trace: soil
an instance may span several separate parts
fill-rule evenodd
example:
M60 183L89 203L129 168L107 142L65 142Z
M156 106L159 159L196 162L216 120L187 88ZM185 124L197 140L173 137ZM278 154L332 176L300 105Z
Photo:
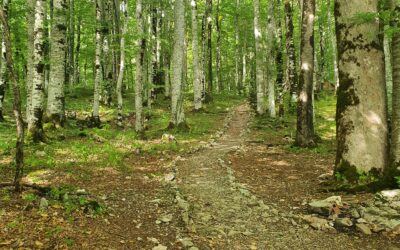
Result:
M181 156L173 155L155 155L133 154L128 160L130 168L124 172L109 168L88 168L75 170L80 174L56 173L64 178L57 179L58 184L63 183L84 189L99 200L107 208L105 213L97 214L87 213L83 210L68 213L58 206L52 205L45 211L40 211L36 203L30 204L6 190L0 191L0 249L151 249L159 245L165 246L170 249L285 249L400 249L400 239L378 234L366 237L358 232L326 232L314 230L296 219L296 215L305 213L305 201L339 195L354 202L362 202L371 198L372 194L360 194L352 195L326 192L319 183L318 176L331 171L333 166L333 156L321 156L311 153L295 153L286 151L284 146L290 143L284 138L270 138L266 141L259 141L259 131L248 129L253 114L246 103L235 108L230 116L223 133L218 134L220 138L211 142L194 153ZM188 207L180 205L181 198Z

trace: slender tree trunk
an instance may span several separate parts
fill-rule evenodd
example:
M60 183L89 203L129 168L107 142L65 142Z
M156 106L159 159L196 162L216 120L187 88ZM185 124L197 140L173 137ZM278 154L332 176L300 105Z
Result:
M263 57L263 43L262 30L260 24L260 0L253 0L254 7L254 26L255 42L256 64L256 74L257 108L257 113L262 116L265 112L265 96L264 91L265 87L265 83L263 67L264 62Z
M221 45L222 47L221 42L222 42L221 37L221 26L222 18L220 21L220 0L217 0L217 5L216 18L215 23L216 21L217 42L216 51L216 83L218 87L219 92L223 92L224 88L222 77L222 72Z
M33 83L34 61L34 32L35 16L35 12L36 0L27 0L27 57L27 65L26 88L27 95L26 114L26 118L28 122L31 118L32 114L32 91Z
M206 82L207 86L206 101L208 102L212 101L213 91L213 62L212 57L213 59L212 44L212 0L206 0L206 32L207 41L206 54L206 68L207 66L206 73Z
M337 90L339 86L339 79L338 64L337 59L338 61L337 44L337 39L335 29L336 31L335 25L335 21L332 12L331 2L335 0L328 0L328 26L330 37L332 49L332 60L334 72L334 78L335 90Z
M69 29L68 36L69 34L68 41L68 62L67 66L68 68L67 73L68 71L68 75L67 77L70 89L72 90L74 84L74 63L75 33L75 0L69 0Z
M103 42L102 31L103 27L102 22L102 16L103 4L102 0L96 0L96 38L95 61L95 68L94 91L93 107L92 120L92 127L96 127L100 126L101 121L100 120L100 113L99 115L100 107L100 93L102 78L102 62L101 64L102 52Z
M290 95L289 106L290 111L294 111L296 106L297 101L298 79L296 65L296 55L294 41L294 32L293 17L292 0L286 0L285 4L286 22L286 47L288 62L288 78L287 76L288 81L289 91Z
M103 26L102 32L103 30L102 39L103 37L102 46L102 57L103 81L103 95L102 101L106 106L110 106L112 102L113 82L113 65L112 61L113 61L111 44L112 40L111 38L112 12L112 8L110 0L103 0L102 20Z
M143 71L144 71L146 43L144 36L144 29L143 4L142 0L137 0L136 5L136 17L137 33L139 36L137 43L138 50L137 52L136 63L135 96L135 108L136 116L135 125L135 129L139 136L143 136L144 131L143 108L143 88L144 76Z
M125 36L127 31L129 19L128 16L128 7L127 2L126 0L122 0L120 7L120 9L123 14L123 26L121 36L121 42L120 46L121 52L119 73L117 83L118 115L118 125L122 127L123 117L123 107L122 86L123 82L125 67Z
M35 8L34 40L33 63L33 79L31 93L31 97L32 113L30 118L28 121L28 138L34 142L43 141L45 138L43 128L43 119L44 101L44 84L45 63L44 61L45 57L45 53L44 49L45 45L44 29L45 31L44 23L46 15L47 0L37 0Z
M275 89L275 82L276 80L274 76L274 68L276 68L276 62L275 53L277 52L274 47L276 38L276 29L274 13L274 1L270 0L268 8L268 15L267 38L267 47L266 51L267 59L267 67L265 72L266 76L267 87L266 92L267 90L268 111L268 115L273 118L277 117L276 116Z
M299 85L299 94L297 120L297 124L296 145L303 147L315 146L315 140L313 114L313 83L314 61L314 38L313 40L314 31L315 0L303 0L303 15L301 37L301 69Z
M198 40L197 17L197 5L196 0L191 0L192 10L192 43L193 65L193 77L194 99L194 109L199 111L202 107L202 95L201 74L199 58L199 44Z
M0 66L0 122L4 121L3 112L3 105L5 97L6 88L7 80L7 76L6 69L7 71L6 52L6 46L4 37L2 38L1 47L1 54L0 61L1 59ZM4 14L8 17L9 0L3 0L3 4Z
M65 97L64 92L65 70L65 64L64 60L66 51L67 9L67 4L66 0L54 0L54 7L55 15L52 22L51 46L50 59L50 80L48 88L47 113L48 118L58 127L63 127L65 120Z
M174 26L174 47L172 59L172 93L171 114L170 127L175 127L179 128L183 126L186 126L185 121L183 102L184 97L183 94L183 76L185 41L185 0L175 0L174 10L175 12L174 18L175 22Z
M15 159L15 172L14 185L17 192L21 192L21 186L20 184L23 173L24 163L24 127L21 108L21 103L20 90L14 66L12 55L13 54L11 48L12 48L11 41L10 32L7 19L7 12L5 12L0 7L0 19L2 24L3 34L3 41L5 49L5 54L7 65L8 70L9 78L12 84L13 94L13 104L14 114L16 122L17 132L16 152Z
M240 40L241 36L240 35L239 16L240 4L240 0L236 0L235 24L235 49L236 53L235 62L235 87L239 95L241 95L243 91L243 74L242 59L243 55Z
M82 17L80 16L78 16L77 35L77 42L75 52L75 58L74 79L74 83L75 85L80 84L80 69L79 62L80 56L81 38L81 27Z
M283 54L283 47L284 49L283 43L281 19L280 12L281 14L280 8L281 4L280 0L276 0L276 6L275 10L277 22L276 48L276 71L277 69L276 78L276 83L278 91L278 103L279 117L283 117L284 115L284 96L285 92L284 85Z
M353 181L358 180L359 174L381 174L388 161L388 138L387 115L384 55L382 41L379 36L380 30L379 20L375 19L355 26L351 19L358 13L369 13L374 14L378 13L379 0L364 1L348 0L335 0L335 7L338 44L340 85L338 91L337 116L337 154L335 170L348 180Z

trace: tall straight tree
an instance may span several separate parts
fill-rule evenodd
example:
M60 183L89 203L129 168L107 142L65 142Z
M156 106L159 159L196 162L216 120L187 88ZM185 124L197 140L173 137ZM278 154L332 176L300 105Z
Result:
M193 77L194 99L194 109L199 111L202 107L202 91L201 74L199 54L199 44L197 24L197 1L195 0L191 0L192 12L192 45L193 63L192 61L193 67Z
M286 26L286 48L288 64L287 73L287 78L290 96L289 104L290 110L293 110L296 105L297 101L298 83L298 79L296 65L296 57L294 41L294 34L293 15L292 0L285 0Z
M314 62L314 29L315 7L315 0L304 0L303 3L301 38L301 68L299 86L299 95L297 115L296 145L303 147L315 146L315 137L313 115L313 84Z
M117 118L119 127L120 126L122 126L123 114L123 107L122 86L125 69L125 37L127 32L129 19L128 16L128 9L127 0L122 0L120 5L120 9L122 13L123 20L123 24L121 36L120 47L121 51L120 60L120 65L117 83L117 89L116 87L117 92L118 110L118 118Z
M96 43L95 54L95 68L94 91L93 105L92 116L92 126L96 127L100 125L101 121L100 120L100 92L102 80L102 65L101 63L103 42L102 31L102 20L103 0L96 0L96 24L95 39Z
M388 146L387 109L386 99L385 70L383 46L380 36L380 21L375 19L356 25L353 21L355 16L359 13L368 13L376 15L378 12L379 0L362 1L358 0L335 0L335 6L339 61L339 75L340 85L338 91L337 114L337 146L336 171L344 176L349 180L357 180L360 173L381 173L387 164Z
M265 81L263 67L264 67L263 52L263 39L261 26L260 21L260 0L253 0L254 14L254 30L255 40L256 72L256 76L257 108L257 113L262 116L265 112L265 96L264 92L265 88Z
M212 42L212 0L206 0L206 11L205 15L206 27L206 45L207 43L205 50L206 50L205 59L205 72L207 88L206 93L206 100L208 101L212 101L213 97L212 98L213 92L213 62L212 57L213 59Z
M0 63L0 122L4 121L3 112L3 105L5 96L6 88L6 82L7 76L6 72L7 68L6 55L6 49L5 40L6 39L2 38L1 48ZM9 1L10 0L3 0L3 5L4 13L6 16L8 15Z
M172 84L171 101L172 99L171 108L171 114L170 127L178 127L185 126L185 119L183 103L184 96L183 95L183 87L184 77L183 73L185 50L185 0L175 0L174 11L175 11L174 20L174 48L172 58Z
M47 115L51 122L52 122L58 127L64 125L65 117L65 106L64 108L65 101L64 92L65 70L65 62L64 62L66 50L67 10L67 4L66 0L54 0L54 15L52 23L51 45L50 58L50 79L48 89L47 111Z
M32 114L32 89L33 85L34 59L34 34L35 16L35 12L36 0L27 0L27 17L26 15L27 21L27 66L26 87L27 91L26 118L29 121Z
M221 48L222 44L222 38L221 40L222 32L221 27L222 19L220 15L220 0L217 0L216 7L216 21L215 19L217 36L216 53L216 83L219 92L223 92L224 88L222 76L222 53Z
M45 36L44 32L45 28L44 25L46 14L47 0L36 0L35 9L34 38L33 63L33 78L31 92L31 115L28 120L28 138L34 142L44 141L45 137L43 129L43 123L44 101L45 61Z
M136 5L136 19L137 33L139 36L137 43L136 68L135 91L135 110L136 114L135 127L136 132L141 136L143 135L144 131L143 108L143 90L144 76L145 78L144 72L145 56L146 44L146 40L144 36L144 32L143 1L141 0L137 0Z
M276 39L276 24L274 14L274 0L268 0L268 20L266 36L267 42L267 47L266 51L267 59L267 67L265 71L266 75L267 90L268 114L270 117L275 118L276 116L275 89L275 79L274 75L276 66L275 56L274 56L277 52L275 47L274 47Z

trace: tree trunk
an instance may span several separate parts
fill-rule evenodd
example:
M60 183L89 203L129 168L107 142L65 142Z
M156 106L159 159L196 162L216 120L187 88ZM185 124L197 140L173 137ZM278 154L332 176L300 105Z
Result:
M276 65L275 56L274 56L277 52L274 47L276 38L276 29L274 13L274 1L270 0L268 8L268 15L267 38L267 47L266 51L267 59L267 67L265 71L266 75L267 86L266 93L267 91L268 113L269 117L275 118L276 116L275 90L275 82L276 80L274 76Z
M16 152L15 161L15 172L14 185L17 192L21 192L21 186L20 184L23 173L24 161L24 127L21 108L21 103L20 90L16 74L12 57L12 50L10 33L7 18L7 12L5 12L0 7L0 19L2 24L3 34L3 41L5 49L5 56L8 70L9 78L12 84L13 94L13 104L14 114L16 122L17 132Z
M102 35L103 39L102 44L102 58L103 80L103 92L102 99L103 103L107 106L111 106L112 101L113 85L113 65L112 61L113 61L111 45L112 40L111 37L112 13L112 8L110 0L103 0L102 19L102 24L103 22L102 29L103 33Z
M65 70L65 64L64 60L66 51L66 41L67 5L66 0L54 0L54 7L55 15L52 22L51 46L50 59L50 80L48 88L47 115L51 122L57 126L55 127L63 127L65 120L65 97L64 92Z
M128 7L127 2L126 0L122 0L120 7L120 9L123 15L123 26L121 35L120 48L121 50L120 65L117 83L117 88L118 110L118 116L117 120L118 122L118 126L122 126L123 118L123 107L122 86L123 82L125 67L125 36L127 31L129 19L128 16Z
M281 18L280 13L281 13L280 8L281 4L280 0L275 1L277 6L276 5L275 13L277 13L277 24L276 47L276 72L277 70L276 77L276 83L278 91L278 103L279 117L283 117L284 115L284 100L285 90L284 85L283 54L283 48L284 50L282 32Z
M172 88L171 97L172 101L171 106L171 114L170 127L174 127L179 128L183 126L186 126L185 121L183 102L184 97L183 94L183 76L185 41L185 0L175 0L174 10L175 12L174 18L175 22L174 26L174 47L172 59Z
M241 36L240 35L239 16L240 4L240 0L236 0L235 25L235 49L236 53L235 62L235 87L238 93L240 96L243 92L243 72L242 61L243 53L240 41Z
M68 41L68 58L67 62L68 62L67 66L68 68L67 72L68 76L67 77L69 86L72 91L72 89L74 84L74 51L75 45L74 47L75 39L75 8L74 3L75 5L75 0L69 0L69 20Z
M296 145L303 147L310 147L315 145L314 123L313 118L313 84L314 62L314 27L315 5L315 0L303 0L303 14L301 36L301 69L299 85L299 94L297 117Z
M285 2L286 24L286 47L288 62L288 71L287 69L288 77L287 76L288 82L289 91L290 95L289 106L290 111L294 111L296 106L297 100L298 83L298 79L296 65L296 55L294 41L294 33L293 16L292 1L288 0Z
M389 169L386 172L389 182L394 182L393 177L400 175L400 33L394 32L392 39L392 79L393 84L392 99L391 135L390 165ZM400 11L400 2L397 0L391 0L392 10L399 14ZM394 28L399 28L399 22L397 21L393 23Z
M0 122L4 121L3 112L3 105L5 97L6 88L7 80L7 76L6 69L7 71L6 52L6 47L4 37L2 38L1 47L1 52L0 61L1 59L0 66ZM8 16L9 0L3 0L3 3L4 15Z
M332 49L332 60L334 72L334 81L335 89L336 91L339 86L339 79L338 66L337 59L338 61L337 44L337 38L335 32L335 20L332 20L332 13L331 2L335 0L328 0L328 26L330 37Z
M265 112L265 96L264 91L265 87L265 83L263 67L264 63L263 56L263 43L262 30L260 24L260 0L253 0L254 14L254 26L255 42L256 64L256 76L257 106L257 113L262 116Z
M136 114L135 125L135 129L139 136L143 136L144 131L143 108L143 89L144 75L143 73L144 69L144 65L146 45L146 41L144 37L144 31L143 8L143 4L142 0L137 0L136 5L136 16L137 34L140 36L137 42L138 52L137 50L136 63L135 96L135 110Z
M387 163L388 149L388 137L387 116L384 55L382 42L379 37L380 29L380 24L377 19L361 24L355 25L351 21L354 16L359 13L365 13L378 14L378 0L365 1L347 0L336 0L335 8L339 58L339 74L340 84L338 92L337 114L336 118L337 126L337 154L335 171L343 176L348 180L358 180L359 174L381 174Z
M218 87L218 91L221 92L225 89L224 88L222 77L222 68L221 49L221 41L222 43L221 36L221 26L222 18L220 21L220 0L217 0L217 5L216 18L215 23L216 21L217 42L216 51L216 84Z
M77 35L77 42L75 51L75 55L74 78L74 83L75 85L80 84L80 68L79 63L80 55L81 37L81 27L82 17L80 16L78 16Z
M191 0L192 12L192 43L193 65L193 77L194 99L194 108L196 111L201 109L202 107L202 95L201 74L199 58L199 44L198 40L197 17L197 5L196 0Z
M206 68L207 66L206 73L206 82L207 86L206 101L208 102L212 101L213 91L213 74L212 45L212 0L206 0L206 32L207 41L206 52L207 50L206 57Z
M102 31L103 27L102 22L103 0L96 0L96 38L95 61L95 69L94 92L93 106L92 121L92 127L96 127L100 126L100 113L99 115L100 107L100 93L102 78L102 63L101 63L103 43Z
M44 48L45 43L44 30L45 30L44 23L46 15L47 0L37 0L35 7L34 41L33 62L33 79L31 93L31 99L32 111L30 119L28 121L28 138L34 142L44 141L43 121L44 89L44 85L45 77L44 79L45 67L45 53Z
M31 118L32 114L32 89L33 85L34 59L34 32L35 16L35 12L36 0L27 0L27 57L27 68L26 85L27 95L26 114L26 118L28 122Z

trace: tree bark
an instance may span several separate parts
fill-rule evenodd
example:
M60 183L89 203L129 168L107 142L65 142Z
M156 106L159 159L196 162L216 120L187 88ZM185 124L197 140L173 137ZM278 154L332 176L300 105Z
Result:
M194 99L194 109L199 111L202 107L202 95L201 74L199 56L199 43L198 39L197 18L197 1L195 0L191 0L192 12L192 43L193 65L193 77Z
M54 0L54 10L55 14L53 18L52 25L50 60L50 80L48 88L47 115L50 121L57 127L63 127L65 120L65 97L64 92L65 70L65 64L64 60L66 51L67 10L67 4L66 0Z
M390 182L394 182L393 177L400 175L400 33L394 32L392 39L392 79L393 86L392 97L392 106L391 129L391 138L390 161L390 165L386 174ZM400 13L400 1L396 0L391 0L391 6L392 10L396 13ZM395 29L400 27L398 19L392 25Z
M146 41L144 37L144 31L143 8L143 4L142 0L137 0L136 5L136 17L137 33L139 37L137 44L138 49L136 57L136 63L135 96L135 110L136 114L135 127L136 132L141 136L143 135L144 131L143 108L143 89L144 75L143 73L144 69L144 65L146 45Z
M303 0L303 6L301 38L301 69L299 85L299 95L297 114L297 122L296 145L303 147L310 147L316 145L315 140L313 114L313 84L314 62L314 28L315 6L315 0Z
M102 0L96 0L96 38L95 61L95 68L94 91L93 106L92 119L92 126L97 127L101 125L99 110L100 112L100 93L102 78L102 63L101 63L103 43L102 31L103 27L102 22L102 16L103 4Z
M19 192L21 191L21 186L20 184L23 173L24 163L24 127L21 108L21 103L20 90L14 66L12 55L12 50L10 33L6 14L0 7L0 19L2 24L3 30L3 41L5 49L5 57L6 59L9 77L12 84L13 94L13 104L14 114L16 122L17 128L17 139L16 146L15 165L15 169L14 186L16 191Z
M206 22L206 38L207 42L206 49L206 71L206 82L207 86L206 97L206 101L208 102L212 101L213 97L213 62L212 57L213 59L212 42L212 0L206 0L206 16L205 14Z
M339 73L340 85L338 91L337 116L337 154L335 171L343 176L348 180L358 180L359 174L375 174L379 175L387 164L388 146L387 107L386 102L385 73L384 57L382 40L379 36L380 30L380 24L377 19L356 25L350 20L358 13L365 13L378 14L378 0L365 1L347 0L335 0L335 6L339 61Z
M221 29L222 17L220 20L220 0L217 0L216 11L216 21L215 19L216 25L217 38L216 47L216 84L218 87L218 91L220 92L224 91L224 87L222 77L222 67L221 42L222 42L221 37Z
M3 105L5 97L6 92L7 76L6 69L7 71L6 52L6 47L4 37L2 38L1 47L1 52L0 61L1 59L0 66L0 122L4 121L3 110ZM3 4L4 14L8 17L9 0L3 0Z
M119 126L122 126L123 118L123 106L122 87L124 75L125 67L125 36L127 31L129 19L128 16L128 7L127 2L126 0L122 0L121 4L120 5L120 9L123 15L122 14L123 20L123 24L121 36L120 46L121 52L120 61L120 65L117 83L117 87L118 115L117 121Z
M31 93L31 99L32 111L30 119L28 121L28 139L34 142L44 141L45 138L43 128L43 119L44 101L44 83L45 64L44 60L45 58L45 54L44 47L45 49L44 29L45 29L44 25L46 14L47 0L37 0L35 7L34 41L33 62L33 79Z
M267 22L268 22L266 35L267 37L267 44L266 52L267 58L266 71L265 69L267 87L266 91L267 93L268 113L269 117L275 118L276 116L275 90L275 82L276 80L274 75L276 67L275 55L277 52L274 47L276 39L276 29L274 13L274 1L270 0L268 7L268 18Z
M27 57L27 70L26 83L27 95L26 114L26 118L28 122L31 118L32 114L32 91L33 83L34 61L34 32L35 16L35 12L36 0L27 0Z
M294 112L298 98L297 100L298 83L298 78L296 66L296 55L294 41L294 33L293 16L292 1L288 0L285 2L286 24L286 47L288 62L288 67L287 74L288 84L290 96L289 105L289 110Z
M183 76L185 41L185 0L175 0L174 11L175 9L174 21L175 19L174 30L174 48L172 58L172 88L171 97L172 101L171 106L171 114L170 127L174 127L179 128L183 126L186 126L185 121L184 109L183 104Z
M235 62L235 87L237 91L237 92L240 96L243 92L243 72L242 61L243 53L240 41L241 36L240 35L239 16L240 4L240 0L236 0L235 25L235 49L236 53Z
M263 40L262 31L260 23L260 0L253 0L254 14L254 27L255 43L256 65L256 76L257 106L257 113L262 116L265 112L265 93L264 95L265 83L263 65L264 64L263 55Z

